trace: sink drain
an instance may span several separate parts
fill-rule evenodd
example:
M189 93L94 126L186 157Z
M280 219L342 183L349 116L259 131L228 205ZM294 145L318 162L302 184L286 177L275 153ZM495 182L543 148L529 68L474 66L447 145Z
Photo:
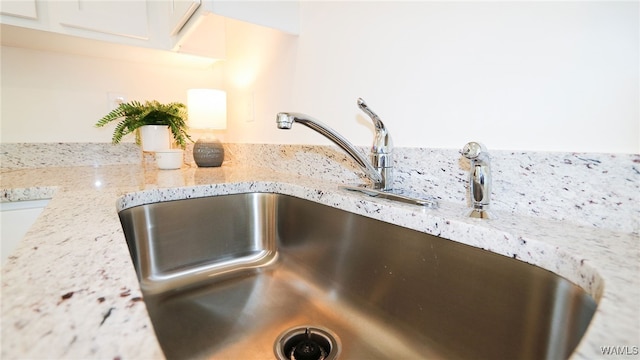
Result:
M285 331L278 337L274 345L274 352L278 360L333 360L337 359L340 352L340 345L338 337L328 330L323 328L312 326L300 326Z

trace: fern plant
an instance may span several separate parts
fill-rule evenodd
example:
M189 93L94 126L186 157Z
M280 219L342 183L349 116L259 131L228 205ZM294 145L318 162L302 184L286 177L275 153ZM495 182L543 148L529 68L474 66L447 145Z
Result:
M115 109L110 112L95 124L96 127L102 127L114 121L119 121L114 130L112 141L113 145L119 143L123 137L135 131L136 139L136 144L140 145L140 137L137 129L145 125L162 125L169 126L171 132L176 142L181 148L185 148L187 140L192 141L187 131L188 127L186 122L187 118L187 112L185 104L174 102L167 104L162 104L154 100L142 103L138 101L133 101L121 104Z

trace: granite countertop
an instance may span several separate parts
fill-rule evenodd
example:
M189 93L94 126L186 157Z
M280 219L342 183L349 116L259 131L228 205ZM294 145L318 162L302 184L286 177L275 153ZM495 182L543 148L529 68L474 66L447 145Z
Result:
M582 287L598 301L598 309L584 338L573 355L572 359L591 359L603 356L601 346L626 346L630 355L640 344L640 253L637 233L619 232L546 219L499 213L496 220L484 221L464 217L465 206L442 201L438 209L432 210L371 198L338 189L338 183L315 180L302 176L253 167L193 168L185 165L182 170L158 171L147 165L107 165L1 170L2 201L13 201L52 198L48 205L2 269L1 358L6 359L74 358L135 359L163 358L145 307L117 214L117 209L159 201L251 191L274 192L296 196L482 248L537 265L561 275Z

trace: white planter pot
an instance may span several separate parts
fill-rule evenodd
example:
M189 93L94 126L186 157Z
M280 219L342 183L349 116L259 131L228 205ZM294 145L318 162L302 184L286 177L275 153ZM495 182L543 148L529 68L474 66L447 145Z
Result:
M142 150L151 152L161 150L165 150L170 149L171 139L169 127L161 125L147 125L140 127L140 133L142 145Z

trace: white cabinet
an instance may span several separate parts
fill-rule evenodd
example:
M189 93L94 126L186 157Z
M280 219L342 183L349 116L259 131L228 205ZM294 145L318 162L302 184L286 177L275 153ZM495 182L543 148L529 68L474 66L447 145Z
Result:
M15 17L19 18L32 19L37 19L37 15L36 0L9 1L5 1L3 0L0 4L0 12L1 14Z
M213 14L201 7L203 1L199 0L171 0L169 12L169 33L171 44L171 50L176 52L216 59L223 59L226 55L225 49L226 45L225 20L221 17Z
M220 59L225 57L225 18L230 18L271 28L292 34L299 34L299 1L256 1L202 0L178 0L182 3L180 21L173 20L174 26L171 33L173 51ZM186 12L187 5L192 5Z
M62 27L84 30L105 34L141 39L149 39L149 29L147 11L147 2L143 0L115 1L93 0L94 1L79 0L74 1L61 1L56 4L55 9L57 21Z
M176 52L223 60L226 56L226 43L225 20L223 17L204 11L199 14L192 16L188 21L172 39L173 43L172 50Z
M201 4L201 0L170 0L169 17L169 35L173 36L177 35Z
M223 16L275 29L292 34L299 34L299 1L253 1L213 0L203 0L202 8L212 13Z
M93 0L69 0L59 1L37 0L2 0L1 5L0 23L25 29L44 31L48 33L70 35L76 37L133 46L168 50L170 42L165 30L167 20L157 14L166 15L168 7L168 0L158 1L137 0L117 1Z
M39 0L0 0L0 23L41 30L47 28L48 16L42 14L48 12L48 3L43 3Z
M292 34L298 34L299 6L297 1L163 0L136 0L118 1L96 0L1 0L0 5L0 23L3 29L8 25L30 30L40 30L50 34L67 35L78 38L105 41L115 44L160 50L168 50L197 55L209 58L222 59L225 55L225 18L231 18L273 28ZM20 34L13 31L3 31L2 44L17 44L22 36L16 39L5 38L4 34ZM40 43L55 43L59 38L41 39ZM66 45L61 45L62 52Z

